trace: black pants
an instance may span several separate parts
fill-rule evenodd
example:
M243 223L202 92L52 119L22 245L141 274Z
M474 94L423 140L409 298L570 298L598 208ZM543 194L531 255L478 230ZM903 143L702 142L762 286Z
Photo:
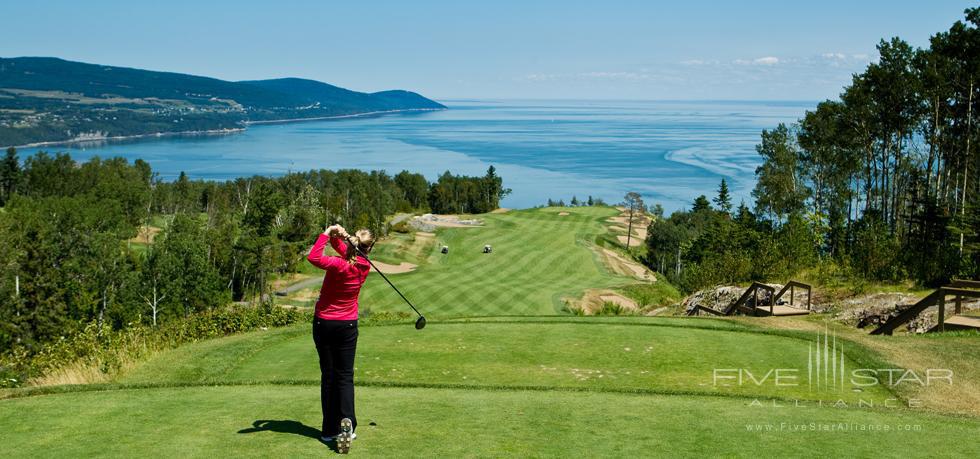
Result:
M321 404L323 417L322 428L322 436L333 436L339 434L339 425L342 418L349 418L356 429L357 423L354 410L354 385L353 380L355 353L358 334L357 321L324 320L314 317L313 330L313 338L318 354L321 373Z

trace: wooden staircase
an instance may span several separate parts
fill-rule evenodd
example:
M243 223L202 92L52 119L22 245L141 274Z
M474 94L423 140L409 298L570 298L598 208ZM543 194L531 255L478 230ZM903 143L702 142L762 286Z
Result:
M692 316L704 313L720 316L729 316L735 314L741 314L755 316L784 316L809 314L811 307L811 293L812 289L810 285L791 280L778 292L771 286L754 281L742 294L737 300L727 306L725 310L721 311L699 305L687 311L687 315ZM807 291L807 299L806 310L800 309L793 306L795 302L795 291L797 287ZM760 289L769 293L769 304L765 306L760 304L759 295ZM780 305L779 301L788 291L790 295L790 306ZM753 300L750 305L749 299Z
M896 328L909 322L931 306L938 306L938 324L928 331L930 332L960 329L980 329L980 318L959 315L962 311L962 299L967 298L980 298L980 281L955 280L950 284L938 289L902 311L871 332L872 335L891 335ZM948 296L954 296L954 315L946 319L946 301Z

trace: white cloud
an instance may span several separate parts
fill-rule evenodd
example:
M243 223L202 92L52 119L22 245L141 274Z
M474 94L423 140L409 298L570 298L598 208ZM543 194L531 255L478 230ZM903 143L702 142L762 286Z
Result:
M743 59L737 59L733 61L734 64L739 65L762 65L769 66L778 64L780 62L779 58L771 56L767 56L749 60Z
M636 80L647 79L649 75L632 72L616 72L598 71L596 72L587 72L579 74L579 76L584 78L618 80Z
M823 53L821 56L826 59L843 60L847 58L846 54L840 53Z
M550 74L528 74L521 77L516 78L517 80L538 81L550 81L558 79L560 75Z

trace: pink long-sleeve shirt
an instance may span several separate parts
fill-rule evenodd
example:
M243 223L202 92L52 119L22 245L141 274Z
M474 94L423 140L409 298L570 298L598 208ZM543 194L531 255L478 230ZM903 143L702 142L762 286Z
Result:
M358 298L361 287L365 281L370 270L370 265L366 259L358 255L354 264L350 264L346 259L347 245L338 237L329 237L325 234L321 234L309 252L308 261L313 265L325 271L319 298L315 307L315 316L324 320L356 320L358 316ZM328 240L333 248L341 256L328 256L323 253Z

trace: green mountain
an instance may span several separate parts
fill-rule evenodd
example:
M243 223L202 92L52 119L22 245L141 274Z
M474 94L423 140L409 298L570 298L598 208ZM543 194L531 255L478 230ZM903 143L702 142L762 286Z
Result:
M162 133L240 129L250 122L317 118L401 110L439 110L447 107L415 93L400 90L371 93L356 92L317 81L294 78L235 82L183 74L89 64L44 57L22 57L18 58L0 58L0 145L19 145L38 142L52 142Z

